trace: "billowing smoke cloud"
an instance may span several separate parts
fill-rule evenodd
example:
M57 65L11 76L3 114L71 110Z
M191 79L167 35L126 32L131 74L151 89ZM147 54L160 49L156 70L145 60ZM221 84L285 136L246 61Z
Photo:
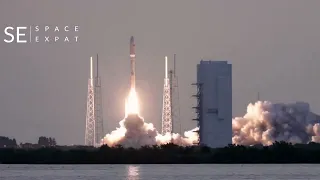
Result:
M316 142L320 142L320 117L310 111L310 107L308 103L300 102L289 104L277 103L279 104L274 104L268 101L259 101L253 104L250 103L247 108L247 113L242 117L237 117L232 120L233 137L232 140L233 144L250 145L258 144L269 145L276 141L284 141L294 143L307 143L312 141ZM146 123L143 118L136 114L132 114L127 116L124 120L120 121L120 127L105 136L102 141L109 146L121 145L124 147L129 147L138 148L142 146L148 146L166 144L172 142L177 145L186 146L192 145L198 142L198 135L195 131L200 130L197 128L185 132L183 136L176 134L171 134L161 135L154 127L152 123Z
M192 145L198 141L198 136L196 132L192 132L198 129L191 130L184 133L184 137L178 134L174 134L171 136L170 134L162 135L157 132L152 123L148 123L144 122L144 119L136 114L129 114L124 120L120 121L120 127L108 134L103 138L103 144L106 144L111 147L117 145L121 145L126 148L129 147L138 148L142 146L148 146L166 144L172 142L179 145L184 146Z
M247 112L244 117L235 117L232 122L233 136L232 140L234 144L250 145L257 144L269 145L276 141L284 141L294 143L307 143L311 141L320 142L320 117L310 111L309 103L300 102L289 104L276 104L266 101L259 101L253 104L249 104L247 108Z

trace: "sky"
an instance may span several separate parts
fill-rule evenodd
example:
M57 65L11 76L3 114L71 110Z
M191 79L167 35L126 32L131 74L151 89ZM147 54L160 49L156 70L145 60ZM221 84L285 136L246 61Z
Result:
M233 116L244 116L248 103L256 101L258 91L262 100L268 100L275 103L281 102L286 103L300 101L309 102L313 112L320 113L320 99L318 95L320 90L318 67L320 67L320 1L316 0L270 0L266 1L246 0L174 0L151 1L145 0L95 0L91 1L79 0L64 1L60 0L43 1L39 0L2 0L0 8L0 136L16 138L18 142L29 142L36 143L39 136L55 137L58 144L84 144L86 101L89 70L89 57L99 53L100 74L102 78L103 108L105 131L109 132L119 126L118 122L124 117L124 104L129 85L130 76L129 44L130 36L134 36L136 44L136 65L137 91L141 106L141 114L147 122L152 122L160 132L164 66L164 56L169 56L170 65L172 65L173 53L177 54L177 74L179 82L181 125L184 131L195 127L195 123L191 120L195 115L191 107L196 103L192 96L197 89L190 84L196 82L196 65L201 60L226 60L233 64ZM79 41L75 43L29 43L25 44L5 43L2 39L8 38L3 31L7 26L37 26L43 27L47 25L61 27L79 25ZM58 34L63 38L64 33Z

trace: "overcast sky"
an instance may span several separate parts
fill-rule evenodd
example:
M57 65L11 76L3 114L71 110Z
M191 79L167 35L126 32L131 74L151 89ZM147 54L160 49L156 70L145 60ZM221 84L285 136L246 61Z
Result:
M228 60L233 66L233 116L243 116L249 103L255 100L259 90L261 99L276 102L284 102L307 101L314 112L320 113L320 76L319 72L320 62L320 0L270 0L266 1L246 0L164 0L160 1L134 0L83 1L78 0L66 1L61 0L43 1L28 0L22 1L2 0L0 4L0 86L0 135L14 137L20 142L36 142L40 135L55 137L59 144L84 144L85 114L89 57L98 53L100 57L100 71L102 76L105 129L108 133L118 127L118 123L124 116L124 102L129 84L129 40L131 35L135 36L137 59L136 65L137 89L141 106L141 114L147 122L152 122L160 131L163 81L164 75L164 56L168 54L170 62L175 52L177 56L177 73L179 80L182 129L192 129L196 124L190 120L195 116L191 108L196 101L190 97L196 90L190 84L196 81L196 65L201 59ZM79 25L79 43L6 44L2 39L7 38L3 31L8 25L17 26L50 26Z

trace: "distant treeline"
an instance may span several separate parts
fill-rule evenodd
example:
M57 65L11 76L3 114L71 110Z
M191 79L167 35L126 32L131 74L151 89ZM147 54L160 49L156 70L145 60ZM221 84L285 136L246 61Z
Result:
M8 164L16 163L19 164L168 164L187 164L210 163L320 163L320 144L313 143L293 145L285 142L275 142L272 146L250 147L232 145L222 148L212 149L208 147L195 146L189 147L182 147L172 144L148 147L143 147L139 149L125 148L119 146L111 148L105 145L99 148L87 147L81 147L68 149L65 147L51 147L35 149L7 148L0 149L0 162Z
M17 143L15 139L11 139L7 137L0 136L0 148L6 148L4 147L12 148L17 146Z
M21 143L18 145L16 141L16 139L11 139L7 137L1 136L0 137L0 148L34 148L45 147L49 147L56 146L57 144L55 138L51 138L51 137L48 138L44 136L40 136L38 139L38 140L37 144L27 143Z

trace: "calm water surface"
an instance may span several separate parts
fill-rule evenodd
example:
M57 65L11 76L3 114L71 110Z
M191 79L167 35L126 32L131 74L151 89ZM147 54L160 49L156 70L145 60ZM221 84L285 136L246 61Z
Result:
M276 180L280 179L287 180L320 180L320 165L0 165L0 180L244 180L253 179Z

